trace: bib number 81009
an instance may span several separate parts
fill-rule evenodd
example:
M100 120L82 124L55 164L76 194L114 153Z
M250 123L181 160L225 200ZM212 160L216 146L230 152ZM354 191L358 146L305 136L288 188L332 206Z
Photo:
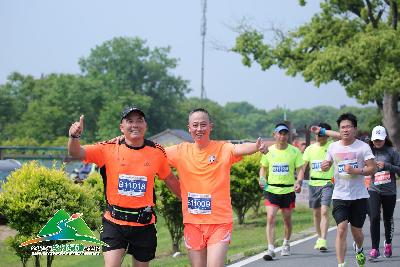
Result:
M211 195L209 194L202 194L188 192L188 212L192 214L211 214Z

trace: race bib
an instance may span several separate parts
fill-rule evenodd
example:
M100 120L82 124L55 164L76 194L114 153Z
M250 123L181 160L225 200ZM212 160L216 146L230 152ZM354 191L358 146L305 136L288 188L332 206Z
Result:
M289 173L289 165L286 163L276 163L272 165L272 172L277 175L288 175Z
M355 175L351 175L345 172L345 165L349 165L353 168L358 168L358 164L356 160L346 160L338 163L338 174L339 174L341 178L347 178L347 179L352 177Z
M311 162L311 168L312 170L322 172L321 166L322 164L322 160L315 160Z
M211 195L209 194L202 194L188 192L188 212L192 214L211 214Z
M118 180L118 193L122 195L139 197L144 196L145 193L147 188L147 177L145 176L138 176L132 175L120 174Z
M386 184L391 182L390 172L384 171L379 172L375 173L374 178L374 184L377 185Z

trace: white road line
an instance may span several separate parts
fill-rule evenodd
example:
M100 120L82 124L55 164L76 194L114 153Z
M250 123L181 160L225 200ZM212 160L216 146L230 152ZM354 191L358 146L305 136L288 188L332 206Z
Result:
M240 267L248 264L263 258L263 257L267 251L264 251L260 253L248 258L233 264L227 266L232 267ZM317 237L317 235L315 234L313 235L290 243L290 245L291 247L299 244L309 240ZM328 231L329 232L337 229L337 226L336 226L329 228ZM277 247L279 248L275 248L275 252L278 252L282 250L282 247Z

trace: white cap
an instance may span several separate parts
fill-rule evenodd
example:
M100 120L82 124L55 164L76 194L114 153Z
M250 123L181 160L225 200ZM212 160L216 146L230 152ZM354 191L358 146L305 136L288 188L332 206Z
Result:
M374 127L372 131L371 139L372 141L377 140L386 140L384 139L388 136L387 135L386 131L384 127L379 125L379 126Z

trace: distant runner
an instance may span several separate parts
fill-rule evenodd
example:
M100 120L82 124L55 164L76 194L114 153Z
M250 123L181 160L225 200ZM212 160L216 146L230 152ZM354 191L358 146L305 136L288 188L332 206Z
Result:
M276 125L273 135L276 143L269 148L269 152L261 158L260 178L259 182L264 191L265 202L267 213L267 224L266 228L268 247L267 254L262 258L267 261L271 261L275 256L275 235L276 215L279 209L281 209L284 225L284 239L281 254L283 256L290 256L290 239L292 231L292 221L291 216L293 208L295 208L295 192L300 193L304 176L303 167L304 163L300 150L292 145L288 144L289 127L285 124L281 123ZM295 171L297 171L297 182L295 178Z
M372 248L369 254L369 259L374 260L380 257L379 245L380 241L380 230L381 208L383 212L383 220L385 232L385 238L383 252L385 257L392 257L392 242L394 227L393 215L396 203L396 174L400 176L400 157L398 152L393 147L392 143L387 135L386 129L382 126L376 126L372 131L370 144L372 151L375 156L375 160L377 163L377 171L371 178L369 189L370 199L369 198L370 222L370 231L372 244Z
M303 167L304 172L308 164L310 168L309 191L309 207L313 209L314 224L318 237L314 248L321 251L327 251L327 243L326 238L329 225L329 208L331 204L333 191L333 185L332 181L333 173L333 166L326 172L322 172L321 165L326 158L327 150L332 141L328 141L328 137L326 134L326 130L331 130L331 126L326 123L319 123L319 126L311 126L311 131L315 133L315 138L316 142L305 149L303 156L305 163Z

